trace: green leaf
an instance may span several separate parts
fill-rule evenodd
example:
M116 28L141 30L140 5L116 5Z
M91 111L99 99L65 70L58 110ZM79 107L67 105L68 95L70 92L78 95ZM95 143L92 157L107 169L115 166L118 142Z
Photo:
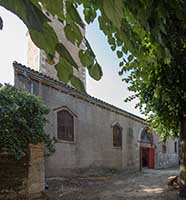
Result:
M124 64L124 62L120 62L119 65L121 68Z
M66 1L66 5L67 15L66 17L67 23L74 23L74 22L80 26L84 29L84 24L81 18L82 17L80 17L78 12L74 6L71 1Z
M122 40L117 40L117 45L120 46L124 43L123 42Z
M122 58L123 54L121 50L120 52L119 50L115 53L117 53L118 58Z
M34 29L32 30L42 31L43 29L43 24L49 21L50 21L42 12L38 7L34 5L31 1L27 0L0 0L0 5L4 7L12 12L18 16L26 25L28 29Z
M99 80L100 80L103 74L101 67L98 63L95 63L95 64L89 67L88 68L89 75L94 79L98 81Z
M124 70L122 69L117 73L121 76L122 76L124 72Z
M129 55L127 59L128 59L129 63L130 62L133 60L133 56L131 55Z
M59 54L61 57L62 58L64 59L74 67L78 70L80 68L78 66L69 52L66 48L62 43L58 43L56 46L56 50Z
M95 58L95 55L92 49L91 48L91 47L87 39L85 37L84 39L84 43L87 49L87 51L88 49L93 58Z
M50 54L46 54L46 59L47 63L51 65L55 64L54 58L55 56L49 53Z
M83 37L81 32L79 28L76 24L72 23L74 24L68 24L64 27L64 31L67 39L73 43L74 44L76 44L77 42L78 46L79 46L82 42Z
M119 30L121 26L121 22L123 17L123 9L124 5L122 0L103 0L103 8L106 15L115 26L116 26Z
M85 21L89 24L91 22L93 22L97 15L96 10L91 7L92 8L89 7L87 8L85 8L83 12L85 17Z
M116 49L116 45L112 45L111 48L112 51L115 51Z
M35 144L42 143L46 145L47 149L51 152L50 150L54 149L53 143L51 139L45 134L44 127L46 123L46 116L49 112L49 111L42 101L40 97L33 95L31 95L28 91L20 90L16 88L9 85L0 87L0 122L1 120L0 127L0 149L6 149L6 151L12 155L17 159L21 159L22 156L26 154L27 156L29 153L29 144ZM15 62L14 65L18 65Z
M40 7L39 2L43 3L42 4L48 12L50 12L53 16L57 16L60 20L64 20L63 7L63 1L61 0L55 0L55 4L54 1L48 0L31 0L36 6Z
M128 51L126 47L124 46L123 45L122 50L126 55L128 52Z
M88 49L86 51L82 50L79 51L79 55L80 59L81 62L84 67L88 67L94 64L94 58Z
M171 56L170 52L168 48L165 48L164 51L165 56L164 59L165 64L170 64L171 60Z
M59 63L56 65L55 66L55 67L57 71L57 75L59 79L60 81L61 79L64 83L68 83L73 74L73 69L71 65L64 59L60 59Z
M111 45L115 45L115 38L113 37L108 37L108 43Z
M54 55L55 54L55 50L58 39L54 31L48 24L44 24L42 33L35 30L29 29L30 36L32 40L35 44L39 48L44 50L46 54Z
M75 76L72 76L70 80L70 81L72 85L73 86L79 90L80 91L85 92L85 90L84 85L80 79Z
M4 29L3 28L3 21L1 17L0 18L0 30Z

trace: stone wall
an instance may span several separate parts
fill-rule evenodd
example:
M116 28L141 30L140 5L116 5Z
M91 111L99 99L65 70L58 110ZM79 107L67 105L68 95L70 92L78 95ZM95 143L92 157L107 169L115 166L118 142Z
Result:
M45 186L44 171L45 173L44 166L44 156L43 145L30 145L30 153L29 157L25 155L21 160L17 160L11 155L5 152L1 152L0 155L0 200L6 200L12 199L12 200L30 197L31 198L35 197L39 197L41 196Z
M28 44L27 59L27 63L29 67L40 72L57 80L58 79L57 74L55 67L56 62L58 62L58 55L56 52L55 59L55 64L49 64L46 60L46 56L44 51L39 49L32 41L28 33ZM83 83L86 90L86 71L81 62L79 58L79 49L83 49L85 48L84 41L79 47L75 45L69 41L66 37L64 30L64 24L60 22L60 21L56 19L51 17L51 22L50 24L54 29L59 40L66 48L69 52L79 68L78 69L73 68L73 72L75 76L77 76ZM81 28L80 29L83 36L85 35L85 30Z
M27 194L27 186L28 168L28 162L29 164L28 158L29 157L25 156L20 160L15 160L14 156L10 155L5 152L1 152L0 155L0 199L3 199L1 200L8 198L14 199L18 196L21 197L25 197Z
M74 120L75 140L72 142L58 141L56 144L56 153L52 156L46 159L46 176L57 176L65 174L68 171L80 168L94 167L111 168L123 169L133 171L139 169L139 158L137 142L137 138L139 131L143 125L143 124L118 113L107 109L104 109L97 105L90 102L87 102L82 99L77 99L72 96L65 94L43 85L41 89L42 95L41 95L45 102L51 110L50 114L48 116L49 123L46 128L46 131L53 137L57 138L57 111L63 106L67 107L71 111L77 116ZM122 135L122 148L113 147L113 133L112 124L116 122L123 128ZM129 128L132 128L133 134L132 140L130 144L127 143L127 134Z
M156 145L156 168L161 168L174 167L179 165L179 145L178 139L173 140L169 139L165 144L166 148L166 152L163 152L162 149L163 142L157 142ZM175 151L175 141L177 146L177 148L176 146L177 151Z
M44 156L44 146L41 144L37 144L39 145L30 145L30 155L28 172L28 194L30 197L34 197L41 196L45 188L45 175Z
M144 127L145 121L142 119L136 116L92 97L86 94L83 94L72 88L61 83L55 81L35 72L27 70L26 77L22 76L26 73L22 71L16 71L15 83L16 87L25 89L30 88L28 85L38 81L39 83L31 86L39 88L33 88L32 91L39 91L38 95L42 97L46 105L50 108L50 112L47 118L48 122L45 128L47 134L57 139L56 148L56 152L50 157L45 159L46 173L46 177L67 175L68 172L71 173L78 169L91 167L112 168L123 169L127 171L139 171L139 158L138 135L142 127ZM63 107L67 108L70 112L74 113L74 131L75 139L73 142L61 141L57 138L57 112ZM113 147L113 130L112 125L117 122L123 128L122 133L122 148Z
M33 69L39 71L40 59L40 49L38 48L37 47L32 41L30 37L29 33L27 33L27 40L28 44L27 53L27 63L29 67Z
M146 122L141 118L102 101L91 96L77 91L77 90L61 82L52 79L44 75L29 69L19 64L15 64L15 84L17 88L27 89L32 93L41 96L46 105L50 108L50 112L47 118L48 122L45 128L45 132L56 139L57 143L55 145L56 151L52 156L45 159L46 176L48 177L70 175L76 171L87 168L112 168L121 169L126 172L131 171L140 171L140 152L139 135L142 129L147 126ZM63 141L58 139L57 134L57 112L64 108L73 113L74 119L74 141ZM165 161L172 156L168 161L172 159L174 155L173 151L174 145L169 141L170 148L167 148L167 153L170 157L163 157L161 161L158 153L160 150L159 142L160 138L155 133L153 147L155 150L155 165L156 167L160 166L160 163ZM113 145L113 124L115 124L118 123L122 129L122 144L121 148L115 147ZM165 166L170 166L174 163L168 162L171 164Z

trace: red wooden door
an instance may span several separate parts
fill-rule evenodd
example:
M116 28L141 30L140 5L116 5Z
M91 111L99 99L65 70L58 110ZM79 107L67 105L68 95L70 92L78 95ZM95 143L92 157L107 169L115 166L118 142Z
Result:
M148 158L149 156L148 161L148 168L153 169L154 167L154 148L149 148L149 151Z
M140 145L140 150L139 155L140 153L139 157L140 155L140 171L142 171L142 147Z

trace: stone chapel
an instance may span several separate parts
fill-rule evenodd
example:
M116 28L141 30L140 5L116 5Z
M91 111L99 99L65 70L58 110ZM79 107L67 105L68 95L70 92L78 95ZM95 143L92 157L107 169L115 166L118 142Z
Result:
M123 170L127 172L138 171L144 168L164 168L178 165L178 140L169 140L163 144L156 133L150 133L148 125L144 119L89 95L88 93L83 93L70 86L58 80L55 68L47 63L45 57L44 52L36 47L32 42L28 35L28 67L22 65L16 62L13 64L15 75L15 86L19 88L27 90L31 93L41 97L50 110L50 112L47 117L48 122L45 128L46 133L56 140L56 152L51 156L45 158L45 173L46 177L62 176L74 173L81 169L94 168L113 168ZM78 48L66 39L63 29L60 24L56 21L53 25L60 40L69 51L81 69L73 72L83 81L86 89L86 75L85 70L82 66L78 56ZM86 31L82 30L83 35Z

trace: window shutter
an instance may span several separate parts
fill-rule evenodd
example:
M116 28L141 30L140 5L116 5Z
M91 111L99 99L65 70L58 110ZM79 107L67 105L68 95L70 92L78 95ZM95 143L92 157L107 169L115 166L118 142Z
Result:
M72 115L66 110L62 110L57 113L57 131L58 139L63 140L70 141L74 141L74 120Z
M122 131L120 127L118 126L114 126L113 129L113 146L118 147L122 147Z

